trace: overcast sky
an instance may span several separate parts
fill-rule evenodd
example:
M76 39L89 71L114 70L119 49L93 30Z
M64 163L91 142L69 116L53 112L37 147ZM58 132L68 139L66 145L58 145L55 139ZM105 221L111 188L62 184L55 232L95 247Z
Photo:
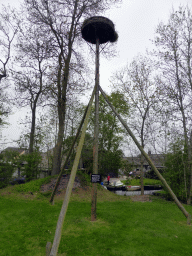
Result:
M105 91L109 93L110 91L109 84L110 84L109 80L112 74L121 67L122 67L132 60L138 53L145 53L147 49L151 49L152 45L151 41L154 37L155 29L160 21L166 22L168 20L170 13L172 9L177 10L180 5L184 6L188 5L192 9L192 0L122 0L122 4L118 8L114 8L108 11L105 16L112 20L115 25L116 30L119 36L117 44L117 56L109 60L102 57L101 54L100 63L100 84ZM2 136L0 144L0 151L7 146L16 145L11 143L13 139L18 139L20 134L17 124L19 117L18 115L10 115L9 122L14 124L10 127L7 127L2 130ZM3 4L7 5L9 3L13 6L17 6L21 1L17 0L0 0L0 5ZM1 144L5 141L10 143L8 144Z

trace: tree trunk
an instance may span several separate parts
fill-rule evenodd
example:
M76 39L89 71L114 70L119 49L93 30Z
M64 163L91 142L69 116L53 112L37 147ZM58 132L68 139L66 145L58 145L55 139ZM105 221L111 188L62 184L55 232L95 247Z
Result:
M65 120L66 104L66 93L67 85L67 81L64 77L64 82L62 95L58 101L58 112L59 122L58 133L57 142L54 149L53 161L52 174L53 175L59 174L60 173L61 163L61 154L62 146L64 135L64 124Z
M188 193L187 204L190 205L191 205L192 195L192 154L191 156L192 152L192 130L191 132L190 137L190 141L189 156L189 165L190 175L189 182Z
M30 137L29 150L29 154L33 153L34 143L35 129L36 113L36 105L34 105L32 109L32 119L31 126Z
M35 128L36 122L36 113L37 103L42 92L43 84L43 73L41 67L41 61L38 60L38 65L40 77L39 84L39 89L36 95L31 92L31 104L32 118L31 127L30 136L29 153L29 154L33 153L34 145Z
M72 48L69 47L69 52L67 60L65 61L64 72L62 80L62 84L61 85L59 80L57 84L58 88L58 115L59 121L58 136L54 151L53 160L52 175L55 175L60 173L61 163L61 154L62 146L64 135L64 128L66 109L66 97L67 89L69 74L69 66L71 58ZM61 54L59 57L60 67L60 69L58 73L58 80L62 79L61 78L61 70L62 66L61 61Z
M54 149L53 161L52 174L53 175L55 175L59 173L60 172L61 162L61 152L63 140L64 126L64 119L63 122L59 124L59 130L58 135L57 142Z
M31 104L32 116L31 128L30 135L29 152L29 154L32 154L34 150L34 143L35 133L36 117L36 108L38 99L41 92L41 90L40 90L35 99L33 104ZM36 178L35 175L35 171L31 165L32 164L28 163L29 167L30 171L31 170L29 175L26 175L26 177L27 179Z
M143 164L144 162L143 155L141 155L141 163L140 176L141 190L141 195L144 195L144 175Z
M66 108L66 98L67 88L69 76L70 64L72 53L72 47L74 40L75 21L75 16L77 11L78 1L75 1L75 2L71 24L69 33L68 46L68 53L66 58L63 57L63 49L61 46L61 52L59 56L59 64L58 79L57 83L58 91L58 108L59 126L57 142L54 151L53 160L52 175L55 175L60 173L61 163L61 154L62 146L64 135L64 127ZM62 56L64 61L63 78L61 74L62 69ZM62 78L61 80L59 79Z
M141 145L144 150L144 129L145 123L147 116L147 114L149 110L149 104L148 102L147 107L145 110L144 116L141 118L143 118L142 122L141 133ZM144 158L142 154L141 155L141 162L140 162L141 164L140 175L141 191L141 195L144 195L144 180L143 182L144 177L144 173L143 168Z
M93 153L93 174L98 174L98 149L99 145L98 141L99 137L99 40L97 37L96 42L96 63L95 82L95 119L94 134ZM91 213L91 221L96 221L96 216L97 216L96 212L97 204L97 183L94 183L93 185L92 194Z

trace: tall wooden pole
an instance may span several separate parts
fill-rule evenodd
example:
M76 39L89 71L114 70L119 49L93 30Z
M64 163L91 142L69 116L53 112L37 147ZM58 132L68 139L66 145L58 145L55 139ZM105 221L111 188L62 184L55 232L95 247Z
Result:
M57 254L61 238L62 229L66 214L73 186L77 170L84 142L86 130L87 128L89 116L90 116L91 108L95 92L95 87L89 104L88 109L86 115L82 129L80 140L78 145L77 150L70 177L67 187L64 200L63 203L58 220L54 238L53 245L51 249L50 256L56 256Z
M96 61L95 80L95 85L96 89L95 94L95 120L94 135L93 154L93 174L98 174L98 144L99 126L99 40L97 37L96 42ZM97 183L93 183L92 195L91 214L91 221L95 221L96 219L96 213L97 195Z

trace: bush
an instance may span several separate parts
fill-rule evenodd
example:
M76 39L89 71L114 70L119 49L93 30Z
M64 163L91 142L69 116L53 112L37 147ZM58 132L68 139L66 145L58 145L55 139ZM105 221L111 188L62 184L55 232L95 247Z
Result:
M48 177L40 179L34 180L31 181L24 184L17 185L14 189L18 192L39 192L42 185L50 182L51 179L55 177L56 176L48 176Z
M18 157L18 152L17 152L10 150L11 151L6 151L0 155L0 188L6 187L9 183L11 181L14 170L15 169L17 169L18 163L17 165Z
M82 170L78 170L77 172L77 176L80 180L81 186L85 187L83 186L89 186L91 184L91 180L90 175L86 173L86 172Z
M27 163L24 165L22 172L25 177L26 175L26 180L29 181L35 178L37 178L37 176L39 172L38 166L41 162L41 158L42 160L40 153L37 151L34 152L23 156L23 161Z
M8 163L0 163L0 189L7 186L11 180L14 169L13 165L12 165Z
M151 170L146 172L145 175L146 178L151 179L159 180L159 179L153 169L151 169ZM163 171L165 170L160 169L162 170L158 170L163 176Z
M185 186L184 174L185 164L185 155L181 150L175 151L177 152L167 154L166 158L165 165L164 177L179 200L186 202L187 198L187 192ZM189 178L186 172L186 182Z

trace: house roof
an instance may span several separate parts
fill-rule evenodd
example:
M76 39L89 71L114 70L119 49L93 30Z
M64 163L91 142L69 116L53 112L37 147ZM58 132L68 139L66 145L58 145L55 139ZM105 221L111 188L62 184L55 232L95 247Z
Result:
M151 154L150 152L149 156L152 161L156 167L163 167L164 165L165 159L165 155L163 154ZM135 157L124 157L124 160L126 160L131 164L135 166L140 166L141 164L141 155L139 155ZM149 164L144 157L144 162L143 164L148 166Z
M11 147L7 147L7 148L1 151L1 153L8 151L12 151L17 152L20 154L24 153L28 150L25 148Z

